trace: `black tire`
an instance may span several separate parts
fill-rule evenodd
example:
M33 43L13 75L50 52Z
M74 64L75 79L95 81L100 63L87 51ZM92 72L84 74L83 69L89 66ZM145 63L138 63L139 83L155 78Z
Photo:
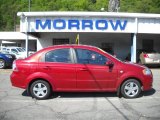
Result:
M37 99L40 100L48 99L50 96L51 92L51 88L48 82L47 82L43 80L36 80L38 81L33 82L30 87L30 92L32 97Z
M6 67L6 63L5 60L1 59L0 60L0 69L4 69Z
M122 96L126 98L131 98L129 99L134 98L138 97L142 90L141 91L141 86L140 82L134 79L129 79L123 83L121 87L121 92Z

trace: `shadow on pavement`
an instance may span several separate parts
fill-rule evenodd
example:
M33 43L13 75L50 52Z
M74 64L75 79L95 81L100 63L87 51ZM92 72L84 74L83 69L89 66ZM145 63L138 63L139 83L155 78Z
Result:
M89 97L87 98L92 97L115 97L119 98L118 97L116 92L54 92L53 94L52 92L50 99L59 98L85 98ZM156 90L154 89L152 89L149 91L142 92L142 94L138 97L149 96L150 96L156 93ZM27 93L26 89L22 94L22 96L28 97L32 97Z
M53 93L51 97L52 98L50 99L59 97L62 98L86 98L89 97L87 98L92 97L117 97L117 94L114 92L108 93L110 92L55 92L57 93Z
M144 91L143 94L143 96L150 96L156 93L156 91L153 87L152 89L148 91Z
M27 93L27 90L25 90L22 94L22 96L28 97L32 97Z
M86 97L84 98L89 97L117 97L117 94L114 92L53 92L51 95L50 99L53 99L58 97L65 98L81 98ZM25 90L22 94L22 96L27 97L31 97L27 92L27 90Z

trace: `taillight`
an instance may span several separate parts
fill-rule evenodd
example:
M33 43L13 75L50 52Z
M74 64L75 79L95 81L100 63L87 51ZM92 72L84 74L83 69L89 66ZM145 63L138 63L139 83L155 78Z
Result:
M16 66L16 61L14 61L12 65L12 70L14 71L18 71L17 64Z
M144 58L149 58L148 54L144 54L144 56L143 54Z

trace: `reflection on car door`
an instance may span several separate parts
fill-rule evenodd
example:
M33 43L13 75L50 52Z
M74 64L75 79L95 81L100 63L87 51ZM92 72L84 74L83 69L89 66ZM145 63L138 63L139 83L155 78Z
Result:
M75 66L72 62L72 58L71 56L70 49L56 49L58 50L53 50L45 54L45 62L40 62L39 65L40 71L44 72L42 73L47 73L53 80L54 83L53 83L56 88L56 90L62 91L65 90L75 90L76 88L76 79Z
M112 70L107 66L105 64L108 59L104 56L96 52L90 50L80 49L75 49L75 51L77 58L76 70L77 80L77 88L80 90L90 91L90 90L94 91L93 90L97 91L113 90L115 87L116 79L114 78L117 78L117 70L114 69L114 66Z

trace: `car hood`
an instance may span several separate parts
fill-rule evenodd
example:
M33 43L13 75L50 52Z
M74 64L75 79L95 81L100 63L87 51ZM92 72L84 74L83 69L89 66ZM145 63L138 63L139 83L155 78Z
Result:
M128 65L134 67L138 67L143 69L147 68L147 67L141 64L139 64L131 62L124 62L125 65Z

